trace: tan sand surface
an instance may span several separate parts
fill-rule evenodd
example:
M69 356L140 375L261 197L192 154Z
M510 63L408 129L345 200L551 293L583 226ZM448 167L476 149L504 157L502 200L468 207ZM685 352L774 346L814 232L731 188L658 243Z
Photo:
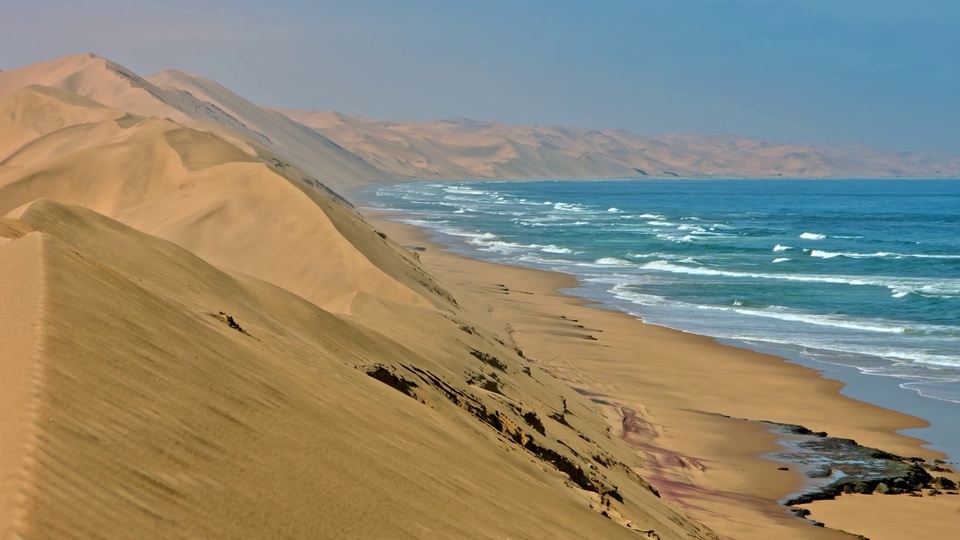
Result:
M844 495L833 501L817 502L806 506L812 513L810 517L837 529L854 531L873 540L928 539L944 539L956 537L960 531L960 495L941 494L936 496L913 497L870 495ZM955 481L958 475L951 475Z
M0 173L0 213L41 197L50 197L66 203L82 204L142 230L173 241L213 263L261 277L317 303L360 289L400 301L430 303L411 289L421 287L413 269L384 262L384 256L367 256L383 239L312 185L289 179L214 134L183 127L169 120L127 116L65 91L32 86L21 89L0 104L0 122L11 137L0 139L0 162L10 167ZM56 117L58 122L40 123L35 118ZM328 212L341 214L338 226L328 216ZM352 237L348 242L337 232L342 229ZM23 143L32 134L37 138Z
M177 72L159 74L149 80L116 63L92 54L79 54L0 73L0 102L27 85L39 85L61 89L90 99L103 105L141 116L167 118L189 127L212 131L251 154L274 159L303 169L314 179L336 188L353 183L387 178L385 174L355 155L341 148L313 130L292 121L283 115L261 109L211 81Z
M413 256L295 168L265 165L226 138L165 119L128 114L59 88L24 85L0 102L6 137L0 141L0 211L8 216L0 221L0 320L6 324L2 344L4 427L1 433L0 535L30 538L258 537L635 538L639 529L664 538L712 538L710 531L665 502L638 473L642 464L629 445L611 435L601 409L519 355L506 327L471 296L434 280Z
M589 404L543 373L525 374L520 360L503 359L499 393L473 390L458 377L457 369L483 373L490 369L460 347L456 355L412 350L386 336L342 320L281 289L255 279L218 270L181 248L135 231L85 209L42 200L16 210L3 225L24 235L0 247L4 284L1 320L19 322L18 338L3 342L22 354L3 356L15 377L4 378L4 405L16 415L1 433L5 481L0 510L0 530L24 537L387 537L556 538L637 537L635 533L590 509L592 503L616 514L619 503L564 483L566 476L513 441L524 423L504 399L546 418L543 400L557 401L567 392L567 405L600 446L572 437L571 446L607 457L612 466L585 472L595 481L618 479L628 511L666 538L697 531L697 526L655 497L629 469L619 469L604 447L630 460L629 450L597 430ZM408 371L416 400L365 374L366 368L410 366L447 384L432 388ZM477 406L501 404L497 416L514 429L492 429L442 394L449 391ZM463 332L447 320L431 334L452 349ZM529 429L529 439L563 453L557 440ZM232 314L245 332L233 330L216 317L220 309ZM470 344L498 353L475 332Z
M893 433L900 429L925 425L921 420L840 396L838 382L820 378L815 371L752 351L719 345L711 339L645 324L626 314L595 308L557 291L574 286L576 281L565 275L497 265L469 259L445 252L429 242L424 232L399 223L374 221L408 245L427 246L420 256L438 278L478 295L495 315L510 323L515 341L533 361L600 405L616 433L643 457L643 474L666 498L726 538L849 538L845 534L817 527L794 517L779 502L803 483L799 474L777 470L782 464L757 457L777 450L776 439L763 425L738 419L767 420L801 425L897 453L931 459L943 456L920 447L921 441ZM862 501L845 520L836 520L836 528L860 534L877 529L878 524L908 519L921 539L957 525L943 508L949 496L935 499L877 495L857 498ZM837 514L832 502L815 502L813 518L834 526L831 520ZM912 520L913 510L931 500L918 515L939 518ZM821 507L835 512L818 516ZM883 500L883 505L871 506L870 500Z

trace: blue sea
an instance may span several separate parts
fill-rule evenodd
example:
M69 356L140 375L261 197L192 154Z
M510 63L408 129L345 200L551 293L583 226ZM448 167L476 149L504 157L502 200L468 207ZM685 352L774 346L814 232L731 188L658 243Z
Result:
M561 271L576 276L582 285L574 293L643 318L646 322L709 336L825 366L846 366L857 373L887 377L902 392L942 403L937 407L956 407L951 418L960 418L960 182L932 180L776 180L637 180L625 181L419 182L378 186L359 196L375 208L395 213L396 219L434 230L439 240L460 253L509 264ZM958 433L946 439L960 441Z

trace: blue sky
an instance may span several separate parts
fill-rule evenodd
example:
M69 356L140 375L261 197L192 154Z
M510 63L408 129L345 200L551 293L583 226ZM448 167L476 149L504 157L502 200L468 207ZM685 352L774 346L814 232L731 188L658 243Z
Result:
M354 0L349 2L273 0L135 2L128 0L86 0L82 6L47 0L0 0L0 69L8 69L73 53L96 52L145 75L170 67L208 76L255 102L286 107L337 110L381 118L410 119L461 117L517 123L553 124L626 129L640 133L731 133L783 141L856 143L903 150L960 151L960 2L953 0L667 0L548 1Z

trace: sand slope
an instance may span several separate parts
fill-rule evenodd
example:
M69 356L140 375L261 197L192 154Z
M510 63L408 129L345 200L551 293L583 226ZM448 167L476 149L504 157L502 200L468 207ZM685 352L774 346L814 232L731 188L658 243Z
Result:
M0 437L0 535L37 538L270 537L628 538L653 528L661 538L712 538L710 531L674 509L636 472L642 464L632 449L614 436L598 407L525 360L510 339L510 329L490 314L487 305L428 276L416 257L378 231L305 172L258 142L184 126L176 115L150 116L159 102L147 82L115 85L109 61L83 56L3 74L0 89L0 275L0 323L4 324L0 404L5 418ZM226 311L244 330L232 329L217 313Z
M214 104L241 122L248 130L260 136L260 142L272 151L280 154L322 183L334 189L341 189L358 182L386 178L385 174L357 156L345 150L318 132L291 120L285 115L259 107L215 82L200 76L171 70L149 76L147 80L165 90L186 92L204 102Z
M349 231L354 240L346 241L325 212L349 213L312 185L287 178L214 134L185 128L167 119L133 117L61 90L26 87L0 103L0 124L9 135L0 140L0 213L41 197L52 197L63 202L81 204L184 246L211 262L260 277L320 304L341 294L361 290L400 301L428 304L433 294L421 295L428 280L403 261L404 255L395 248L377 256L378 267L363 252L377 252L386 241L359 219L341 218L339 228ZM41 126L35 118L59 118L58 122Z
M291 121L285 116L263 110L211 82L199 79L215 91L195 85L182 85L172 76L160 77L157 82L170 84L160 85L143 78L124 67L96 55L76 55L0 73L0 101L26 85L39 85L59 88L88 98L104 105L142 116L168 118L184 125L214 132L252 154L274 157L278 153L313 177L318 178L335 188L346 186L348 181L357 182L384 178L383 173L314 131Z
M367 328L342 321L302 299L259 280L222 272L174 245L145 235L82 208L41 200L15 210L0 223L6 242L0 249L0 266L5 276L0 320L19 321L20 329L9 343L24 354L4 359L17 377L5 379L4 399L19 429L2 431L3 477L15 479L0 490L0 530L26 537L359 537L556 538L637 537L635 533L590 509L591 498L658 530L662 538L702 537L706 533L656 498L635 475L617 466L593 467L554 439L567 427L548 423L545 436L527 426L528 447L555 447L595 482L616 478L625 504L574 486L569 477L515 441L523 421L510 402L544 415L543 391L571 393L541 372L525 375L518 360L504 359L502 393L481 391L457 379L455 369L490 370L461 345L456 362L428 350L425 356ZM390 370L406 365L416 400L366 374L375 366ZM448 396L451 392L463 403L496 405L500 426L478 420L477 414ZM570 418L591 423L593 412L575 396L567 396ZM630 453L587 426L597 452ZM246 333L231 329L213 314L222 309L234 316ZM454 331L433 330L455 344ZM28 309L6 301L20 298Z
M773 143L746 137L681 135L643 136L620 130L604 130L551 126L518 126L461 119L419 122L377 120L327 111L277 110L297 121L310 126L347 149L384 170L400 175L421 178L567 178L677 176L758 177L782 176L793 177L960 177L960 156L875 150L856 146Z

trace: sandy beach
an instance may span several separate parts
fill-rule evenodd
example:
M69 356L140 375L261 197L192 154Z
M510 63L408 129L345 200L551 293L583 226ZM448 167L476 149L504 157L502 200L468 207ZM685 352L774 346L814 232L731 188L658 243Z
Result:
M0 411L7 420L0 429L0 538L570 538L749 539L949 537L956 527L960 496L952 495L850 495L809 505L806 521L781 503L810 484L804 467L771 459L782 450L783 428L759 420L798 425L921 461L945 457L897 431L922 426L923 420L841 396L841 383L776 357L718 344L712 339L658 327L563 293L578 284L571 276L486 263L448 253L419 229L378 218L371 222L332 189L358 189L389 176L318 132L251 103L212 81L174 71L146 78L102 57L86 53L0 73L0 369Z
M811 518L827 524L823 529L796 517L779 502L802 487L807 479L796 471L777 470L784 464L764 458L779 450L778 436L756 419L796 424L905 456L917 456L931 461L945 456L920 447L923 441L895 433L899 430L924 426L925 421L839 395L842 383L821 378L817 372L776 357L719 344L709 338L645 324L630 315L600 308L561 292L578 284L568 275L489 263L454 254L431 242L427 231L380 217L372 221L403 245L426 247L418 256L437 277L477 296L493 314L511 326L513 338L532 361L596 403L615 430L644 459L643 474L666 498L726 538L850 538L844 531L875 539L914 537L940 538L956 530L960 496L851 495L807 505Z

